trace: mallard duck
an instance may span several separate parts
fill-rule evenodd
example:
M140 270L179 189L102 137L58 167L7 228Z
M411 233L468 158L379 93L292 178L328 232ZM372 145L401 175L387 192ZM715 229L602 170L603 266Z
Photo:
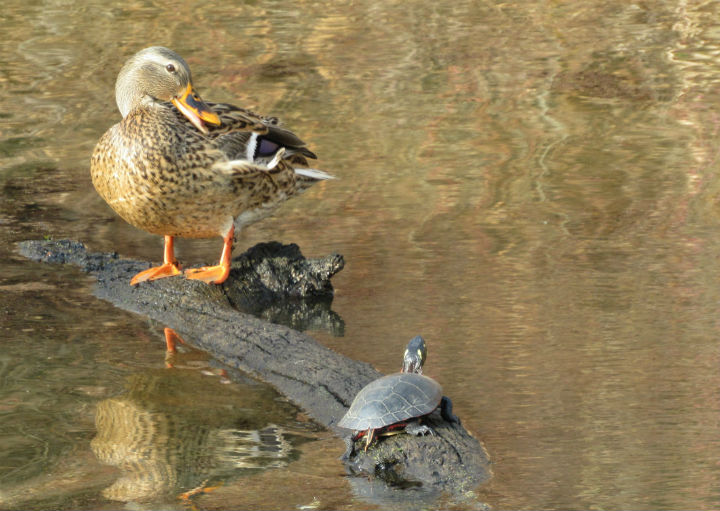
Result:
M130 285L183 273L174 255L174 237L204 238L220 236L224 239L223 251L218 265L186 270L185 277L217 284L224 282L229 275L232 246L235 231L245 225L269 215L280 203L318 181L333 178L329 174L309 167L307 159L317 158L296 135L280 125L276 118L259 116L247 110L226 104L204 102L194 90L188 64L175 51L162 47L149 47L132 56L121 69L115 87L116 101L123 118L103 135L94 150L91 161L92 182L97 191L113 210L129 223L148 232L165 236L164 263L139 273L132 278Z

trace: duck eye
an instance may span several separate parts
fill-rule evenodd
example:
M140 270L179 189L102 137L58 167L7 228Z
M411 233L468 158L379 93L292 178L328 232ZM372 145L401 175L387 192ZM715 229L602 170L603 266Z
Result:
M176 69L174 65L171 63L166 65L166 70L170 73L175 73Z

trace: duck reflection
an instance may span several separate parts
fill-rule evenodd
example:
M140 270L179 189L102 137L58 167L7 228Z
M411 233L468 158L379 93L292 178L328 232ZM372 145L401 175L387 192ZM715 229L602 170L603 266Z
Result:
M240 384L231 383L210 370L181 368L176 359L179 355L168 349L174 360L172 369L151 370L133 375L127 380L125 395L101 401L97 406L96 419L97 434L91 442L92 451L102 463L118 467L122 475L102 493L109 500L129 502L155 501L180 495L191 496L200 489L215 486L246 471L286 466L291 459L292 449L281 428L272 424L292 421L297 412L291 405L278 399L276 393L268 387L255 383Z
M185 345L184 340L172 328L166 327L164 329L164 334L166 345L165 366L169 369L175 367L177 356L177 345L180 344ZM225 371L221 369L220 375L224 378L226 377ZM223 383L225 383L224 379Z

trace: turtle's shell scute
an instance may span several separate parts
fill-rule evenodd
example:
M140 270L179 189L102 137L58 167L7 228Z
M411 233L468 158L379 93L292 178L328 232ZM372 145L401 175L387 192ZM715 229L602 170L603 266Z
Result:
M428 377L413 373L397 373L382 377L370 383L361 390L355 398L348 411L337 425L348 429L359 430L377 429L399 422L429 414L438 407L442 398L442 388L437 382Z

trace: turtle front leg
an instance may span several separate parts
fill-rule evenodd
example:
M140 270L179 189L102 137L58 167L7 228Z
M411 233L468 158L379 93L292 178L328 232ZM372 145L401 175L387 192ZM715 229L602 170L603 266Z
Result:
M417 421L412 421L407 424L405 428L405 432L417 436L423 436L429 434L433 437L435 435L434 431L428 426L421 423Z
M356 435L352 434L344 438L344 441L346 446L346 450L339 460L345 461L349 461L350 457L354 455L355 451L355 445Z
M461 423L460 419L452 413L452 404L451 400L447 396L443 396L441 401L440 408L441 415L446 421L460 425Z

